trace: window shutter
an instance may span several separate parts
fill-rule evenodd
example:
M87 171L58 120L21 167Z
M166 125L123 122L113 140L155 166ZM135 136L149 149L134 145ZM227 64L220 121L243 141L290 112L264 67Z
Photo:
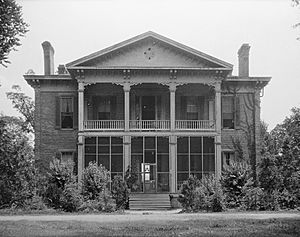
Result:
M61 97L57 96L55 98L55 129L60 129L60 117L61 113L60 112L60 98Z
M74 112L73 117L73 124L75 129L79 128L78 127L78 97L74 96L73 99L73 108L74 106L73 111L74 111L73 114Z
M181 96L181 104L180 102L181 108L180 107L181 114L181 118L182 120L186 120L187 116L187 100L186 96Z
M239 127L240 125L240 99L238 95L235 95L235 108L234 106L235 110L235 127Z
M110 96L110 110L111 116L110 114L110 119L115 120L116 118L116 96Z

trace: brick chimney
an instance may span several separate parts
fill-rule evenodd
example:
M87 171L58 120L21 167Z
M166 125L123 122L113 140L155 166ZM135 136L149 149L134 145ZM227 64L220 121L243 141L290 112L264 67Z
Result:
M46 41L42 43L42 45L44 53L44 74L47 75L53 75L54 73L54 50L50 42Z
M249 44L243 44L239 50L238 52L239 64L239 71L238 73L239 77L249 77L249 54L250 48Z

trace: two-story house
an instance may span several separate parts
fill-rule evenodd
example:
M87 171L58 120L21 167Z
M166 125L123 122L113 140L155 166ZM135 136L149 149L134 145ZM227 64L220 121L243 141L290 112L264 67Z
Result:
M238 76L232 76L233 65L155 33L148 32L58 67L58 72L54 73L54 49L47 40L43 45L45 75L28 74L23 76L35 91L35 154L41 167L48 167L51 159L58 155L64 160L70 159L74 161L78 171L78 178L81 179L83 169L92 161L105 166L111 173L112 177L117 174L124 175L129 166L136 175L136 181L131 192L146 193L175 193L183 181L193 174L200 178L204 175L211 174L220 175L223 166L230 165L230 160L234 158L234 140L239 139L247 155L247 136L253 135L256 154L259 158L260 99L264 86L270 81L270 77L249 77L249 45L244 43L238 51L239 63ZM249 133L242 127L254 130Z

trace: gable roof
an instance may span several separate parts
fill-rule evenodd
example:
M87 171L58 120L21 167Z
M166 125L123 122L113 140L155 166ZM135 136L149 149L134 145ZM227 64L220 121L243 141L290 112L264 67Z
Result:
M66 67L71 68L79 66L87 62L95 59L115 51L143 40L149 38L153 38L159 41L163 42L168 45L170 45L180 50L197 58L208 61L217 65L225 69L230 69L232 70L233 65L209 55L194 49L182 44L163 36L151 31L149 31L129 39L121 42L112 46L96 52L66 64Z

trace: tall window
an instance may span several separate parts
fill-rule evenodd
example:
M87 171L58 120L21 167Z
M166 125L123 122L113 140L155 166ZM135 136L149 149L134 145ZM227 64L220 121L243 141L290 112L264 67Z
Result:
M222 122L223 128L234 129L235 127L235 105L234 96L223 96L222 99Z
M190 120L196 120L198 119L197 102L197 98L199 97L193 96L187 96L187 101L186 99L187 107L187 119Z
M202 178L203 175L214 174L215 170L215 158L214 137L179 137L177 141L177 184L179 189L184 180L187 180L190 175L194 175L198 177L198 178Z
M98 119L101 120L107 120L111 119L111 102L110 97L100 97L100 100L98 106Z
M111 179L113 179L115 175L119 175L123 176L123 137L85 137L85 166L88 166L89 162L97 162L98 165L101 164L109 171L111 172Z
M73 110L73 98L71 97L64 97L60 98L60 114L61 128L66 128L64 129L73 128L74 111Z

